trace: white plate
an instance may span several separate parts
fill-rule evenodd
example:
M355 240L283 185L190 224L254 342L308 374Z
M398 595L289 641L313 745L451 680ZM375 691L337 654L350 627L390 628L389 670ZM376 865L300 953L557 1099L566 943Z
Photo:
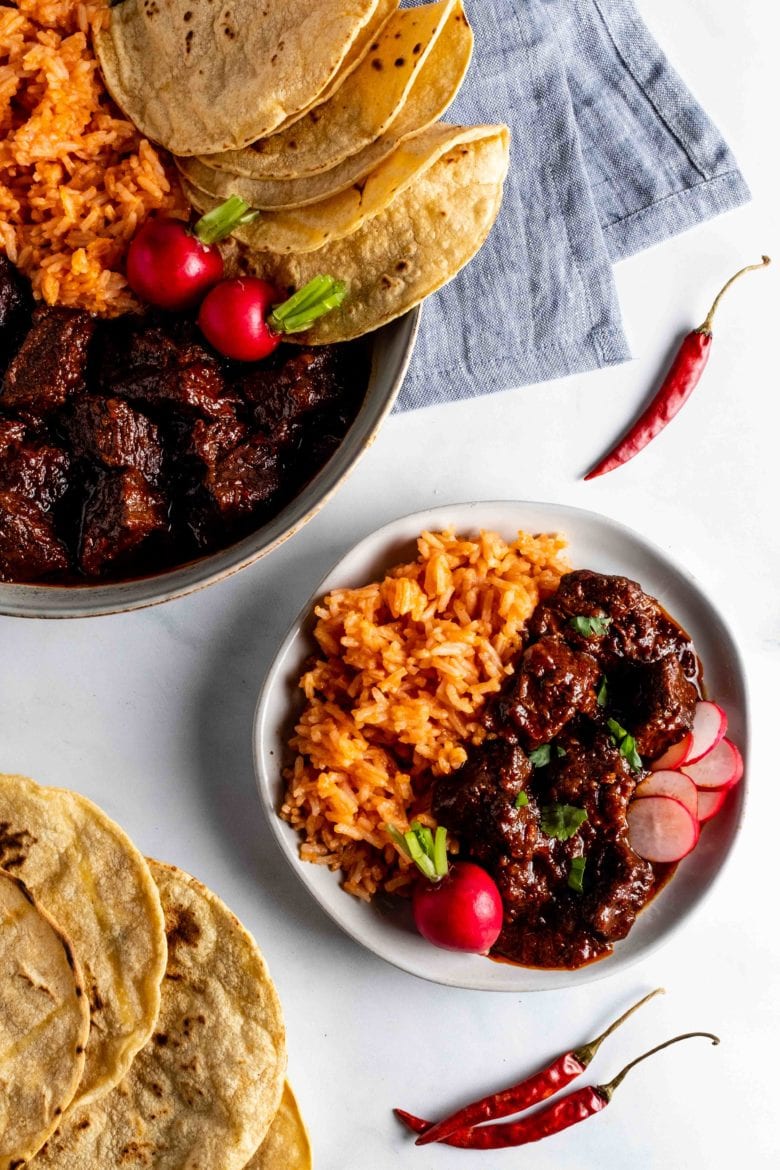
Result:
M314 602L334 587L356 587L377 578L389 566L414 556L414 540L422 530L452 527L464 534L491 528L512 539L516 530L560 532L568 539L571 566L627 576L640 582L691 635L703 663L708 693L727 709L730 734L747 758L748 718L745 679L739 651L725 623L695 580L657 548L623 525L598 514L558 505L500 501L449 505L407 516L384 526L352 549L322 582L286 638L267 675L259 697L254 728L254 754L258 786L263 807L281 851L309 892L340 927L371 951L407 972L436 982L462 988L524 992L584 984L617 973L645 957L682 927L718 881L740 828L748 777L731 793L721 813L704 827L699 843L668 884L640 916L628 937L616 944L613 955L575 971L530 969L434 948L415 933L407 907L396 909L377 899L371 906L342 892L337 873L298 859L299 835L277 816L283 788L281 770L293 717L301 701L296 684L306 657L312 653L311 613Z

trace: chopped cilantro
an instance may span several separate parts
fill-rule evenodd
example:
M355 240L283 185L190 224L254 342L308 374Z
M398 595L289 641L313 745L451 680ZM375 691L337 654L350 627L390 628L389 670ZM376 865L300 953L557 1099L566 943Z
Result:
M578 830L587 817L586 811L566 804L552 804L541 809L540 825L544 833L561 841L565 841L572 837Z
M583 893L583 879L586 862L585 856L577 856L572 859L567 883L569 888L579 893Z
M597 693L597 702L600 707L604 708L606 705L608 697L607 681L606 676L602 676Z
M594 616L587 616L579 615L571 618L569 622L570 626L583 636L588 637L594 635L604 635L612 621L611 617L606 615Z
M514 802L514 807L517 809L527 806L529 802L527 793L524 791L520 791L517 795Z
M635 771L641 770L643 766L641 758L637 752L635 740L616 720L609 718L607 724L613 741L621 754L627 761L631 769Z
M544 744L530 752L528 756L531 763L536 767L543 767L549 765L554 749L556 757L560 759L565 758L566 754L565 750L558 745Z

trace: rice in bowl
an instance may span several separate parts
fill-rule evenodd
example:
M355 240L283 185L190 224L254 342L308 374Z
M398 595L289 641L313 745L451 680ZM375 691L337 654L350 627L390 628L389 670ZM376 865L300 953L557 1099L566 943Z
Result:
M128 288L123 269L127 248L140 223L154 210L185 217L190 213L167 155L143 138L107 96L92 47L92 34L108 20L109 0L17 0L13 7L0 6L0 248L29 279L38 300L113 315L140 307Z
M420 535L417 560L392 568L383 579L357 589L332 590L316 608L315 637L321 652L299 680L306 702L290 743L295 759L285 772L286 790L280 815L302 834L300 858L343 872L345 890L368 901L379 889L394 894L410 886L416 870L393 846L383 826L388 824L403 832L413 819L434 826L428 805L432 777L451 772L465 761L467 747L484 736L479 717L486 701L512 672L511 660L522 639L524 625L539 601L555 591L568 566L562 553L565 542L561 536L520 533L511 544L495 532L481 532L477 538L462 538L449 531Z

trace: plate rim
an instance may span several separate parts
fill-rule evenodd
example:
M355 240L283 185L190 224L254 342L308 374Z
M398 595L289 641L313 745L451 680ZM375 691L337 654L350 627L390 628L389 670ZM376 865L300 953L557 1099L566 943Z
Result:
M595 982L617 975L644 960L667 944L707 903L733 861L736 846L744 824L752 744L749 683L744 658L731 626L697 578L685 565L679 564L662 548L630 526L603 513L573 505L537 500L494 499L450 502L398 515L351 544L323 575L289 627L263 674L252 722L252 755L256 786L263 813L277 846L295 875L326 915L355 942L401 971L428 982L459 989L522 994L562 990ZM734 827L716 872L706 889L656 938L648 941L638 953L625 956L618 965L610 965L609 958L569 971L565 969L550 970L558 977L554 987L524 986L521 975L538 969L502 963L503 971L517 974L517 981L500 984L477 977L465 983L462 977L423 971L361 935L333 909L310 880L305 864L290 848L286 835L291 828L281 820L270 798L270 780L266 789L263 765L267 740L264 722L268 694L293 642L304 631L317 598L334 585L330 580L347 559L357 556L366 546L388 542L394 530L420 518L419 532L432 525L429 518L454 512L465 513L491 508L536 509L564 517L578 517L606 526L634 543L680 578L715 615L728 641L729 660L736 670L736 684L744 700L744 742L742 749L745 765Z

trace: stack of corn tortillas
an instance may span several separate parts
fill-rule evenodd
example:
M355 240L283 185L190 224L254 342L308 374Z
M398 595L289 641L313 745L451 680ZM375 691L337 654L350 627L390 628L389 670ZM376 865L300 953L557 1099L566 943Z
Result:
M140 0L125 0L112 10L110 27L98 39L98 52L108 88L129 118L176 155L185 192L195 210L206 213L234 194L260 213L254 221L233 233L241 248L231 261L234 272L256 274L292 291L314 275L326 273L348 283L344 304L292 339L310 345L349 340L400 316L451 279L479 251L498 213L508 163L509 133L504 125L456 126L438 122L457 93L469 65L474 38L461 0L439 0L411 8L399 8L399 0L368 0L334 5L323 0L303 6L284 0L225 5L216 25L209 6L171 0L161 12Z
M292 1093L285 1087L286 1047L280 1004L263 959L253 939L216 896L176 867L145 860L122 831L92 803L73 792L41 787L22 776L0 776L0 1170L31 1164L41 1170L96 1170L112 1166L166 1170L301 1170L310 1165L309 1143Z

